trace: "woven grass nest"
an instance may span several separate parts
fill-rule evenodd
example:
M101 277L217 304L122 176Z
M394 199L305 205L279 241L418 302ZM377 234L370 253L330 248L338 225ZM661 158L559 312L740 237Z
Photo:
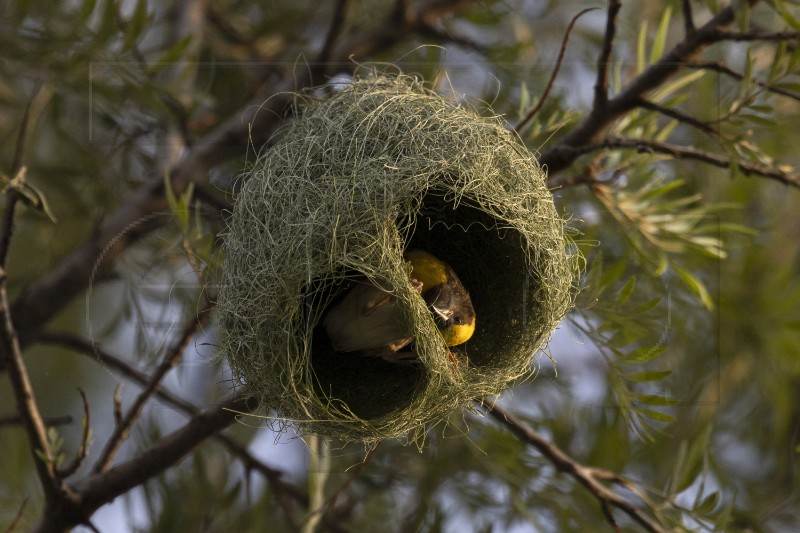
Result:
M485 395L496 394L531 373L531 359L572 304L577 263L545 183L546 173L498 117L482 117L473 108L446 100L413 76L370 74L321 98L297 95L295 116L246 172L229 224L218 309L221 354L226 357L237 380L257 399L267 420L290 423L302 434L313 432L350 441L372 441L411 434L419 436L428 424L444 420L453 410ZM417 364L403 364L333 352L321 323L325 311L353 280L364 278L398 297L406 320L416 333ZM466 344L447 349L422 298L410 285L403 250L420 247L449 262L471 295L477 318L476 332Z

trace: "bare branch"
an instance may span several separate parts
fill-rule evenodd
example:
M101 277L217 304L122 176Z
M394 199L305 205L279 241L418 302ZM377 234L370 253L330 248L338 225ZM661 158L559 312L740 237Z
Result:
M641 152L662 153L678 159L696 160L722 168L730 168L732 164L736 164L740 171L747 176L758 176L774 180L793 187L800 188L800 174L746 162L732 162L729 158L689 147L675 145L642 139L634 139L615 137L608 137L598 142L575 148L573 152L574 157L601 149L611 148L634 149Z
M724 40L744 42L751 41L793 41L800 40L800 32L793 31L779 32L767 32L755 31L753 32L719 32L717 36L718 40Z
M595 86L595 92L593 108L596 109L604 106L608 100L608 74L610 67L610 60L614 38L616 31L616 18L621 6L621 0L609 0L609 4L607 16L606 30L600 55L597 62L597 74Z
M80 387L78 390L82 400L84 412L82 423L82 435L80 445L70 465L65 468L58 471L59 478L63 479L73 474L81 465L85 459L88 452L90 435L90 407L85 392Z
M201 323L209 318L214 306L208 305L194 318L187 324L180 338L167 352L145 388L136 399L120 422L115 428L93 469L94 473L102 472L108 468L119 448L126 439L134 422L140 415L148 399L153 395L166 374L178 364L187 345L194 335Z
M260 461L250 454L247 449L228 436L222 433L218 433L212 437L223 444L233 456L237 457L243 463L246 468L254 470L263 475L269 481L270 487L289 518L292 514L291 499L303 507L308 506L308 499L304 493L282 479L283 473L279 470L272 468ZM46 344L56 344L67 347L78 353L91 357L103 365L120 373L129 379L141 385L146 386L152 382L152 378L133 367L121 359L106 352L100 347L78 336L66 332L44 331L37 337L37 341ZM155 389L153 396L168 405L183 413L193 416L200 412L196 406L159 386Z
M24 514L24 511L26 507L28 502L28 498L26 496L23 500L14 518L7 528L6 533L13 533L19 525Z
M332 19L330 28L325 41L318 57L317 61L322 64L322 68L325 68L324 64L332 57L334 45L342 30L345 21L349 0L337 0Z
M8 298L6 268L9 248L14 229L14 220L16 207L19 197L15 187L7 187L6 192L7 197L4 221L0 236L0 363L7 368L17 406L17 411L26 430L36 469L45 497L47 508L53 508L61 497L61 484L57 476L55 458L47 436L47 430L36 400L24 361ZM17 175L12 179L20 188L24 186L24 169L21 164L25 136L30 118L30 109L42 86L39 82L28 101L17 140L13 173Z
M201 442L234 422L239 412L250 412L253 407L243 394L235 394L219 404L200 412L181 428L163 438L154 446L137 456L104 472L94 474L78 483L75 488L83 510L88 515L98 508L162 472L173 465ZM66 523L65 526L75 525Z
M73 417L69 415L60 416L43 417L44 424L48 427L58 426L71 424L73 421ZM18 415L12 415L8 416L0 416L0 428L10 426L23 425L24 421L22 417Z
M682 4L685 36L688 37L692 35L696 30L694 22L691 4L691 0L683 0Z
M735 21L735 10L731 4L718 13L709 21L675 46L633 80L617 95L601 106L597 106L597 95L593 108L580 124L558 142L543 152L540 158L540 163L547 167L551 175L571 164L576 156L575 149L591 142L600 135L606 126L635 107L640 99L650 91L656 88L678 71L682 66L689 62L708 45L718 40L717 36L721 30ZM752 4L759 0L747 0Z
M533 446L560 471L572 477L590 491L597 499L603 509L608 521L615 528L616 524L609 508L616 508L623 512L642 526L647 531L651 533L665 533L664 529L650 518L638 507L599 481L603 480L621 484L624 479L615 473L602 469L584 466L571 457L551 442L536 432L529 426L492 400L486 400L480 404L484 411L506 427L521 440Z
M711 70L728 76L740 81L744 79L743 75L733 70L719 61L715 62L693 62L686 65L689 68ZM775 87L760 81L754 80L758 86L770 92L782 95L800 101L800 94L779 87Z
M542 95L534 108L529 111L523 119L514 127L515 131L519 134L526 124L539 112L547 98L560 69L563 59L568 41L573 28L578 19L583 15L599 8L586 8L577 13L571 20L565 32L556 62L555 66L552 72L549 80Z
M140 180L145 184L136 192L92 234L56 267L22 291L13 304L13 315L24 344L35 331L62 309L90 283L92 271L102 272L133 242L164 224L164 220L153 215L167 210L164 194L163 172L156 171ZM313 77L306 69L287 73L280 81L269 84L269 99L260 93L204 138L187 148L182 159L167 171L176 194L182 192L190 182L205 182L211 168L233 157L241 157L248 146L260 147L269 140L293 99L292 92L311 85ZM479 0L434 1L403 17L391 17L371 31L357 35L339 47L342 51L331 61L351 70L356 66L349 57L363 58L394 45L422 26L422 20L430 21L465 8Z
M710 124L671 108L665 107L650 101L643 98L639 101L638 106L649 110L657 112L680 122L696 128L708 134L715 135L719 133Z

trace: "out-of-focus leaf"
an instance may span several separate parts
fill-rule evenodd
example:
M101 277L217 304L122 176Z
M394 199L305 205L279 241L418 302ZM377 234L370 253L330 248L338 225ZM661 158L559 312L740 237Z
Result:
M189 35L179 40L162 54L153 64L149 66L148 70L150 74L154 74L182 59L183 55L188 48L191 41L195 38L193 35Z
M130 19L126 22L123 49L130 50L141 37L146 26L148 19L147 8L148 4L148 0L137 0L136 4Z
M694 274L674 263L671 264L673 269L679 277L685 284L698 298L707 309L710 310L714 308L714 303L704 283L697 278Z
M660 58L665 48L671 16L672 9L670 5L667 5L660 20L656 34L654 38L650 56L651 63L657 62Z
M638 35L637 44L636 63L637 75L643 72L646 66L646 41L648 33L648 26L645 20L641 25Z
M641 364L652 360L656 358L664 352L666 348L663 346L644 346L646 347L639 348L633 351L620 360L620 364Z
M669 370L662 370L658 371L647 371L630 373L625 376L629 381L637 383L659 381L671 375L673 371Z
M640 408L636 411L638 415L646 417L655 420L663 422L674 422L674 416L658 411L652 409Z
M694 511L701 514L708 514L712 512L717 506L719 502L720 498L719 492L712 492L704 498L702 502L696 507L695 507Z
M617 297L617 301L620 305L626 303L629 299L635 288L636 282L636 275L629 277L629 279L623 287L619 292Z

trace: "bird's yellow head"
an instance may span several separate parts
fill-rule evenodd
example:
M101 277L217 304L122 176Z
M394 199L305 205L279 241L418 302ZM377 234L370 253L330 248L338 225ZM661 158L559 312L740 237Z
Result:
M447 346L450 347L462 344L469 340L473 334L475 329L475 320L473 314L471 321L461 324L453 324L446 327L440 331L444 339Z
M461 283L451 266L423 250L408 250L405 257L412 265L412 278L422 284L420 290L423 298L431 309L435 321L448 347L462 344L471 338L475 329L475 313L468 293Z

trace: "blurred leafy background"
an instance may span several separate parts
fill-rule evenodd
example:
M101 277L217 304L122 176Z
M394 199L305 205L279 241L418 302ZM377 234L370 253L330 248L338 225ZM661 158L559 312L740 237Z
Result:
M0 11L0 173L11 183L21 124L28 124L21 160L28 174L11 247L6 279L37 401L45 418L69 416L72 421L52 420L50 440L67 463L81 444L83 408L78 386L89 398L92 448L71 482L88 474L115 426L115 405L130 406L142 387L125 363L148 378L213 291L220 239L236 176L287 113L282 107L253 112L275 94L335 78L345 83L357 65L387 64L421 75L454 101L490 106L514 126L538 103L554 69L569 21L584 7L597 7L577 21L549 96L519 136L535 154L547 154L585 121L591 110L609 5L579 1L286 1L216 0L43 2L3 0ZM620 494L643 509L663 531L794 531L800 520L800 224L797 179L800 103L799 11L793 1L736 2L736 19L727 32L768 38L720 38L603 128L565 165L554 164L550 179L558 209L568 220L587 265L576 307L551 339L548 355L535 356L536 378L501 396L500 403L579 462L626 476ZM423 449L388 440L369 453L360 445L332 443L323 494L329 504L317 528L324 531L613 531L594 495L475 407L452 415L449 424L432 427ZM291 432L276 434L259 420L244 418L163 472L98 511L85 528L107 531L294 531L309 526L309 482L319 462ZM609 96L620 95L686 37L686 5L698 28L728 5L723 1L624 2L617 18L609 69ZM8 379L0 377L0 523L24 532L37 524L45 504ZM214 356L214 320L202 322L160 386L197 408L211 406L231 389L230 374ZM148 401L116 461L132 458L186 421L186 411L157 396ZM34 287L84 252L91 260L70 274L76 286L63 285L64 300L30 299ZM641 530L627 516L614 511L619 530ZM237 122L245 134L220 136Z

